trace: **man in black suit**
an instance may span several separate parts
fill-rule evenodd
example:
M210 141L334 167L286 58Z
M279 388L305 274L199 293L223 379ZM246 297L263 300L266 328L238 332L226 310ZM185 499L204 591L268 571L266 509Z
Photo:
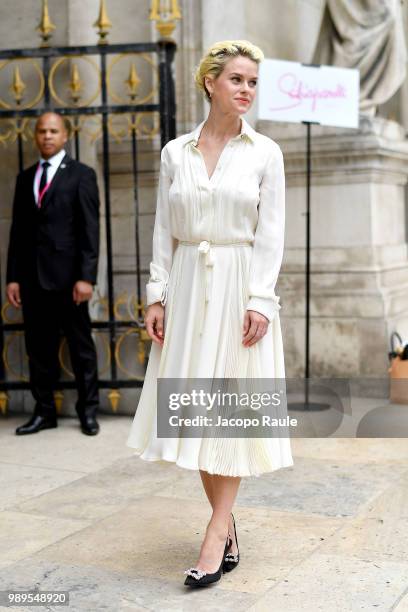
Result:
M67 340L78 392L76 411L80 420L82 433L95 436L100 429L95 415L99 404L96 349L92 338L88 304L96 280L99 243L99 197L95 170L70 158L63 150L68 136L62 116L48 111L40 116L36 124L35 138L41 157L38 163L17 175L7 266L7 296L10 303L17 308L22 307L25 326L25 340L29 363L31 389L36 403L33 416L28 422L16 429L16 435L35 433L42 429L58 427L53 392L59 373L58 349L61 328Z

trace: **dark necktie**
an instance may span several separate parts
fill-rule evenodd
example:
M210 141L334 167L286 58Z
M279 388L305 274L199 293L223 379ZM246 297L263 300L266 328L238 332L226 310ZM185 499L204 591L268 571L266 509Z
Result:
M44 195L43 192L47 184L47 172L48 168L51 164L49 162L45 161L41 164L43 169L41 175L39 187L38 202L38 207L42 206L41 205L42 196Z

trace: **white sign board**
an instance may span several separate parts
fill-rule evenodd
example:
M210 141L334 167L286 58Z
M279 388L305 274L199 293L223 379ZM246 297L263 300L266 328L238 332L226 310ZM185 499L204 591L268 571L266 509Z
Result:
M286 122L316 122L323 125L354 128L358 128L359 112L359 70L326 66L312 66L299 63L279 60L266 59L260 63L258 89L258 118Z

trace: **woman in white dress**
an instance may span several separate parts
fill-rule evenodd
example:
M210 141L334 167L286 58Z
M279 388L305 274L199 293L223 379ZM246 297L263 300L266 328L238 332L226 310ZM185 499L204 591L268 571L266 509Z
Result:
M284 379L285 371L279 312L280 306L275 287L283 257L285 207L285 186L283 158L280 148L273 140L255 131L241 116L249 110L255 98L259 64L264 56L259 48L244 40L218 42L207 51L196 70L195 81L211 105L208 117L191 132L168 142L162 150L156 214L153 237L153 254L147 291L146 329L153 342L140 399L127 443L143 459L150 461L170 461L181 467L199 471L212 511L196 565L186 571L185 585L204 586L220 579L222 574L238 566L239 553L234 520L231 512L242 476L255 476L293 465L289 437L242 438L196 437L159 437L157 431L157 379L202 378L208 379L253 378Z

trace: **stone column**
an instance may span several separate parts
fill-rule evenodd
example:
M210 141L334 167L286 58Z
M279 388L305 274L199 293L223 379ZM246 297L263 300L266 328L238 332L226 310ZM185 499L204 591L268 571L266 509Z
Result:
M326 2L325 0L277 0L257 0L256 3L245 2L245 19L247 36L250 41L262 48L266 58L305 62L311 61L318 36ZM230 3L233 10L235 3Z
M379 118L371 119L361 117L359 130L351 130L312 126L311 259L311 376L366 377L387 378L389 335L395 329L408 340L408 269L404 188L408 177L408 144L404 139L404 130L399 124ZM263 121L258 126L262 132L275 139L284 151L287 185L286 249L277 293L282 297L282 321L284 330L287 376L304 376L305 292L305 141L306 127L294 124L286 125Z

